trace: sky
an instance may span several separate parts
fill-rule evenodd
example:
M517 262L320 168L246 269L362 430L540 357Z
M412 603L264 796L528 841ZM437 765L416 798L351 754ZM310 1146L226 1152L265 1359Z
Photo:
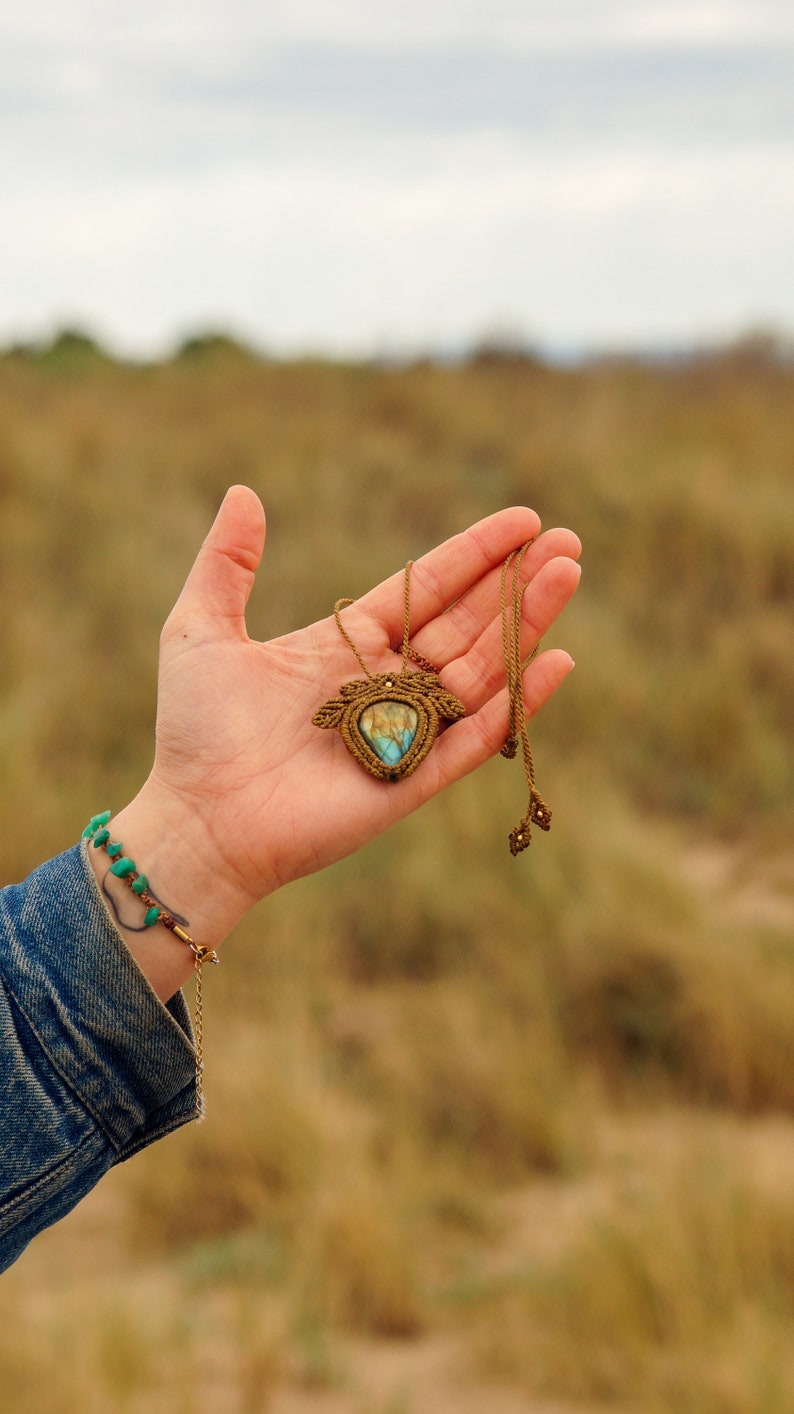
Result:
M36 6L5 6L0 21L0 343L43 338L62 326L85 328L120 353L155 357L188 335L221 329L283 357L309 352L358 357L455 351L494 337L559 351L675 347L732 338L759 326L794 331L794 7L789 0L406 0L279 0L137 0L133 7L93 0L37 0Z

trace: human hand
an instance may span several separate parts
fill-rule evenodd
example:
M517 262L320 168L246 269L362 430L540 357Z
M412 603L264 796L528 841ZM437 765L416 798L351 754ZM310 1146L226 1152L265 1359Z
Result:
M523 560L522 655L529 654L571 597L579 581L579 539L569 530L540 531L537 515L524 507L500 511L415 561L411 575L411 645L437 666L443 685L464 703L468 716L443 731L416 773L394 785L373 779L352 760L337 732L320 731L310 720L320 704L361 671L331 616L302 630L263 644L248 638L244 611L264 549L264 514L255 493L239 485L229 490L161 636L156 755L151 775L136 800L115 818L113 830L137 856L170 910L180 910L198 941L214 946L255 902L280 886L347 855L499 751L506 736L507 700L499 607L500 569L509 551L538 534ZM398 668L403 629L403 572L399 571L344 611L344 622L372 674ZM562 649L539 654L523 673L527 717L534 715L567 676L573 661Z

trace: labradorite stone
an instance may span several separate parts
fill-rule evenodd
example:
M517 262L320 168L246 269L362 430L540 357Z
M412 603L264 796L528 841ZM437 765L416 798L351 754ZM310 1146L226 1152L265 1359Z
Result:
M369 705L362 712L358 719L358 726L362 735L382 762L390 766L396 766L407 753L415 737L418 724L418 715L416 710L406 703L386 700Z

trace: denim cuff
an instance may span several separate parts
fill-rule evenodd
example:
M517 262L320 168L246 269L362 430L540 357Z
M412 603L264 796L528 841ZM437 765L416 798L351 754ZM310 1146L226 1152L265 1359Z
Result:
M195 1116L195 1052L189 1016L181 992L162 1004L130 953L107 910L88 858L85 841L39 867L23 884L4 889L0 895L0 935L4 936L3 967L7 989L43 1056L104 1135L117 1162Z

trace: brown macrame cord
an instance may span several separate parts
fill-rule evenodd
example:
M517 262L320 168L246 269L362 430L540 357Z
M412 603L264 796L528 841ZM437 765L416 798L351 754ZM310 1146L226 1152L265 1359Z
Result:
M550 830L552 812L536 789L533 757L528 737L523 689L523 671L538 651L539 643L525 660L521 655L521 613L523 596L528 584L520 579L520 570L523 558L532 543L531 539L507 557L502 569L500 588L500 608L502 624L502 639L508 686L508 736L500 754L507 759L515 759L520 740L525 775L529 791L529 802L527 811L508 837L511 853L516 856L531 844L531 825L535 824L544 831ZM512 568L512 579L508 607L507 579Z
M404 618L400 670L375 674L371 672L341 620L341 610L355 601L340 599L334 607L334 616L341 635L352 651L366 677L341 684L338 697L327 700L313 716L312 721L318 727L338 730L349 753L371 775L382 781L397 782L410 775L429 753L443 721L453 722L466 715L464 705L445 689L433 665L410 647L410 573L412 564L409 560L404 575ZM408 671L409 659L418 665L419 671Z
M340 634L354 655L366 677L342 684L339 697L327 700L314 715L313 722L317 727L338 729L349 752L364 769L381 780L396 782L412 772L430 751L442 720L453 722L466 715L464 705L444 689L434 665L410 645L410 576L413 562L407 562L404 575L404 614L400 672L372 674L342 621L340 611L356 601L348 598L337 600L333 612ZM548 832L553 814L536 789L533 758L528 738L522 679L523 671L538 650L539 644L525 660L521 657L521 607L527 584L521 580L520 571L524 555L532 543L531 539L508 556L502 569L500 589L502 640L508 688L508 734L501 755L513 760L521 743L524 770L530 795L527 811L509 836L510 852L515 856L530 845L532 823ZM414 741L400 762L390 767L378 758L360 725L367 708L383 703L406 706L418 716ZM408 672L408 660L418 665L418 672ZM509 597L506 585L512 568Z
M407 674L407 664L409 659L427 672L438 675L438 670L433 664L410 645L410 574L414 561L407 561L404 573L404 622L401 652L402 658L400 676ZM370 672L359 651L342 623L340 611L356 601L349 598L343 598L338 600L334 606L334 617L340 633L354 654L367 678L374 680L374 675Z

